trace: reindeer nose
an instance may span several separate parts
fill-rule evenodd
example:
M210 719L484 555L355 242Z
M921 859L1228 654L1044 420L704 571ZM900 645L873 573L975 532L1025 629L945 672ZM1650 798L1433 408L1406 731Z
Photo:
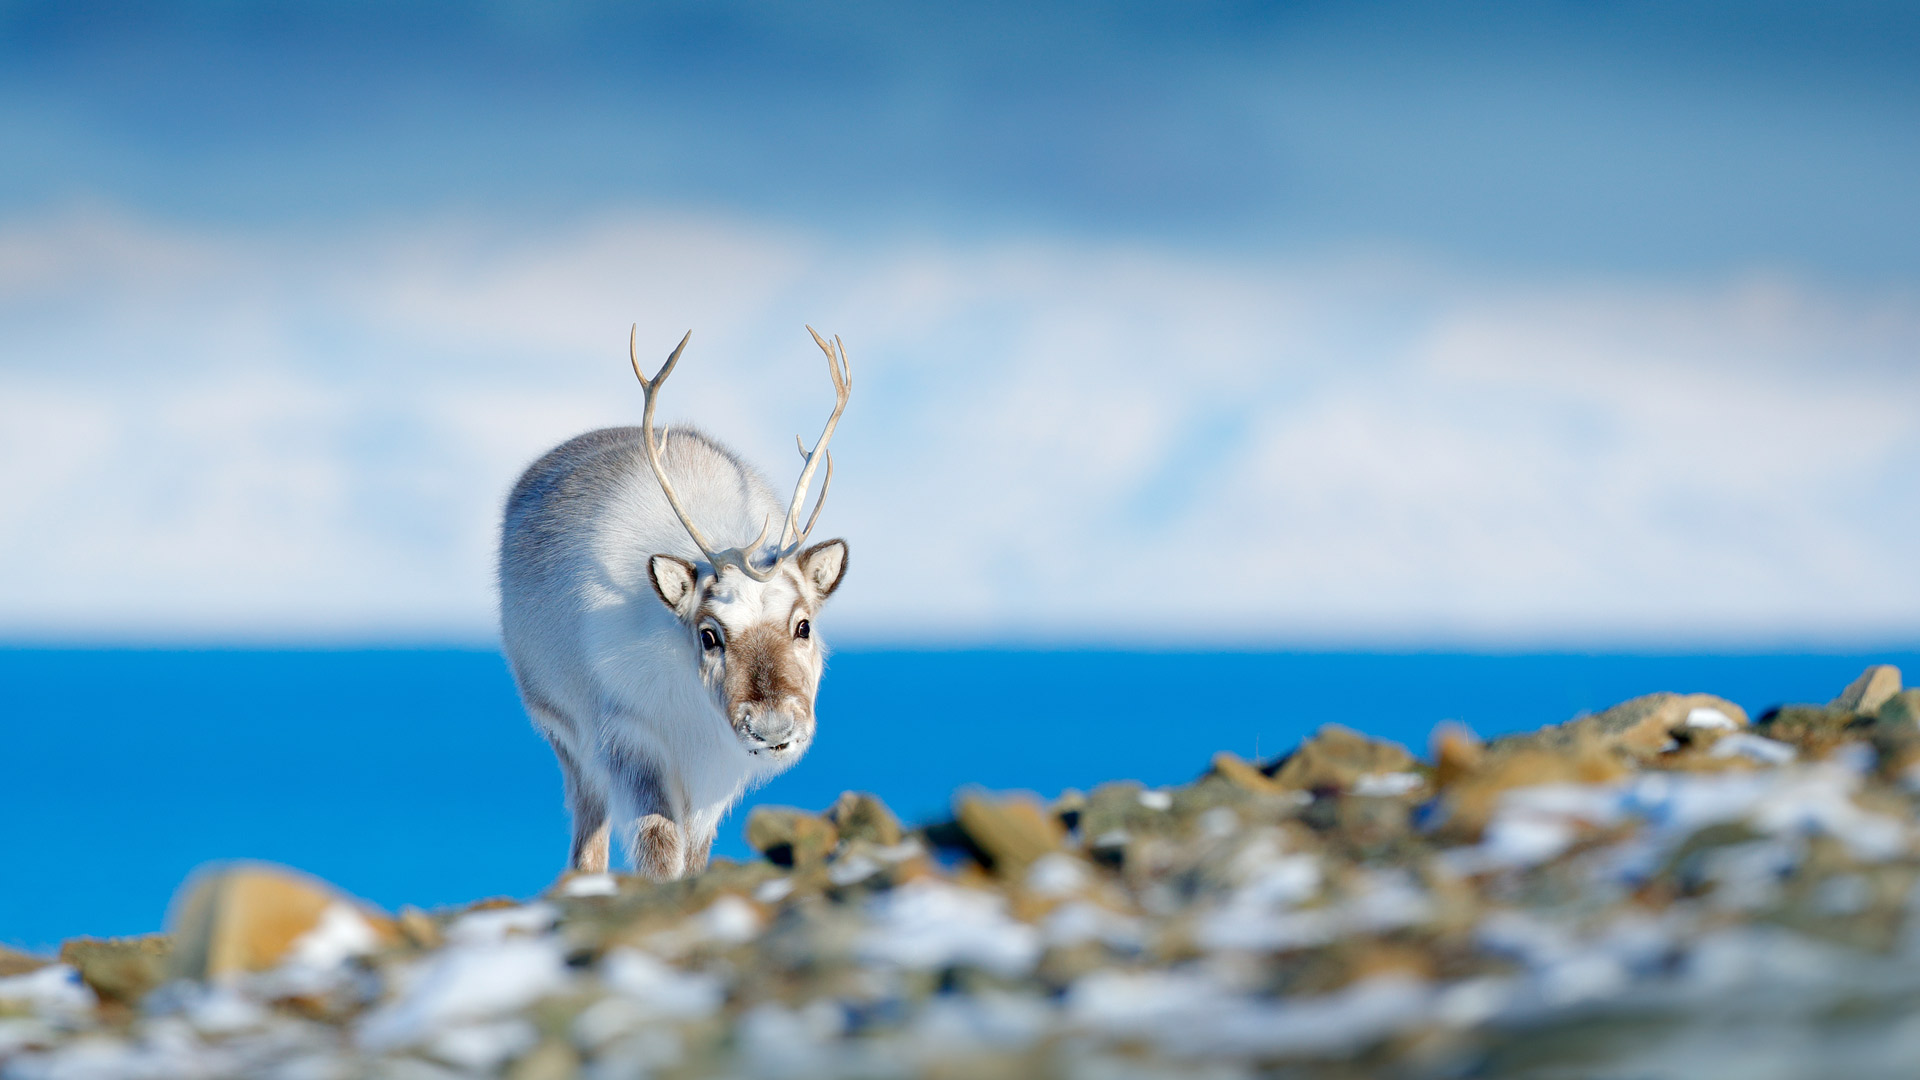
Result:
M798 725L792 716L784 710L758 708L748 705L741 708L742 727L749 736L771 749L783 749L792 742Z

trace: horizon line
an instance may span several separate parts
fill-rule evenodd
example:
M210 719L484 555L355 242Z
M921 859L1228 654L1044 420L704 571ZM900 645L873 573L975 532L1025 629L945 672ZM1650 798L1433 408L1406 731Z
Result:
M1245 638L1222 643L1200 643L1188 640L1140 640L1057 637L914 636L898 638L865 637L831 644L831 654L940 653L1207 655L1593 656L1690 657L1801 655L1851 656L1920 653L1920 638L1717 638L1543 637L1532 640L1396 636L1379 638ZM0 636L0 653L49 652L200 653L503 653L498 640L458 636L330 637L291 637L54 635Z

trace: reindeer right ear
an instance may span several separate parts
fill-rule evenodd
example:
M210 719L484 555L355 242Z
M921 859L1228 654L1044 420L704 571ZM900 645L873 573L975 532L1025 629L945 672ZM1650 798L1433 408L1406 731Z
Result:
M658 596L672 610L683 618L691 613L697 573L696 566L687 560L667 554L654 554L648 564L650 580Z

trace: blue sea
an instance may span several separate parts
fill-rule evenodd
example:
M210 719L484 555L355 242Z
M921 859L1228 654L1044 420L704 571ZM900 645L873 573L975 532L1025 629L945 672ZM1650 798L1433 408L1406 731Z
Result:
M501 655L483 650L242 651L17 649L0 650L0 943L42 950L71 935L124 935L160 929L172 892L198 864L232 858L271 860L304 869L391 910L406 902L430 908L495 895L526 897L548 886L565 859L567 823L552 755L523 717ZM759 791L723 826L716 854L743 857L745 810L760 802L822 809L843 789L874 791L910 821L942 814L954 789L969 783L1052 794L1121 777L1167 785L1195 777L1217 749L1270 759L1324 723L1341 723L1422 749L1435 723L1454 719L1486 735L1554 723L1652 690L1715 691L1757 713L1774 703L1829 700L1870 661L1920 670L1920 652L1712 655L842 650L834 654L821 696L819 738L803 762Z

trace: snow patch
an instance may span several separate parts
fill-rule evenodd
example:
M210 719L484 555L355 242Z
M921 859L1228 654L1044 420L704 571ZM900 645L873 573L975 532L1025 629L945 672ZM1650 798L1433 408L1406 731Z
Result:
M874 899L868 910L873 925L859 938L858 951L867 960L924 970L963 965L978 967L1011 978L1027 973L1036 961L1040 950L1039 933L1032 927L1008 917L1002 896L932 880L915 881Z
M538 902L522 906L470 912L454 920L446 929L446 940L452 945L467 945L497 943L515 935L542 935L556 925L560 912L551 904Z
M1689 728L1709 730L1737 730L1740 725L1720 709L1709 706L1692 707L1683 724Z
M96 1004L95 994L81 979L77 970L67 964L52 964L32 972L0 979L0 1002L17 1007L24 1006L40 1017L57 1020L75 1017L90 1011Z
M291 945L287 959L292 964L322 970L333 969L353 957L371 954L377 950L380 943L378 935L365 917L350 904L336 900L325 908L315 926Z
M484 944L449 945L428 961L399 998L373 1011L359 1027L356 1040L363 1049L376 1052L421 1044L455 1025L486 1020L520 1009L540 998L566 989L570 980L558 943L546 938L515 937Z
M560 891L560 895L569 898L616 895L618 891L618 882L611 874L599 873L577 875L569 878Z
M1735 732L1719 739L1711 749L1710 756L1717 758L1740 756L1768 765L1782 765L1794 760L1798 753L1791 745L1745 732Z
M1425 781L1419 774L1410 772L1363 774L1357 778L1352 793L1359 796L1378 797L1391 797L1404 795L1424 787Z

